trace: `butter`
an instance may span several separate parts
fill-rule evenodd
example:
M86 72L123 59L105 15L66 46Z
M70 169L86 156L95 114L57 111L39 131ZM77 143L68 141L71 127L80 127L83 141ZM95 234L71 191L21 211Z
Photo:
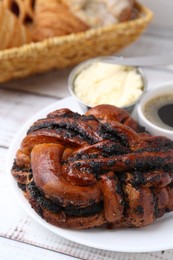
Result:
M108 64L100 62L95 62L84 69L79 73L75 79L74 84L74 91L77 97L86 104L91 107L96 105L103 104L108 104L115 105L119 107L124 107L128 106L132 104L139 98L143 91L143 80L140 74L138 73L136 68L127 66Z

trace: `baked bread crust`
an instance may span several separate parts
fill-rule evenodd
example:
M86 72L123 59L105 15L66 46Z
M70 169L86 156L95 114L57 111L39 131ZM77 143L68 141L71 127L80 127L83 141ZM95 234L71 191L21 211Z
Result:
M153 136L148 133L126 112L119 108L109 105L100 105L90 109L84 116L66 109L62 109L52 112L45 118L37 121L31 126L16 155L15 161L12 169L12 173L34 210L44 219L50 223L65 228L82 229L105 226L110 228L129 227L140 227L150 224L165 213L173 210L173 142L165 137Z
M66 35L75 33L84 32L89 29L96 27L100 27L114 24L120 22L126 21L131 19L134 12L134 4L135 0L62 0L49 0L51 1L43 0L2 0L1 3L0 9L3 9L3 13L0 18L1 22L0 35L4 42L0 44L0 49L5 49L14 47L18 47L26 43L41 41L53 37ZM3 33L8 32L8 36Z
M9 9L6 9L2 2L0 2L0 46L0 50L1 50L13 47L18 47L31 41L31 37L30 30L22 24L12 12L11 13Z
M51 0L51 2L50 2L46 0L37 0L35 6L34 33L33 33L35 42L36 41L41 41L45 39L50 37L59 36L86 31L90 27L74 15L73 14L65 5L60 2L56 0Z
M28 25L32 23L34 19L34 14L35 0L2 0L3 6L4 4L5 9L7 9L17 17L20 22L24 25Z
M97 27L109 25L114 24L120 22L126 21L131 19L134 7L135 0L81 0L62 0L63 3L71 10L73 14L79 18L91 27Z

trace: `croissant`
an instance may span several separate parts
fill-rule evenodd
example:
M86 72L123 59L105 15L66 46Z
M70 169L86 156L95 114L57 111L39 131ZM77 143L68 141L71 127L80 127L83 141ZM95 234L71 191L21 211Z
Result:
M63 3L70 9L73 14L91 27L97 27L109 25L114 24L119 22L123 22L129 20L133 17L134 13L134 6L135 0L81 0L62 0Z
M31 35L29 29L24 26L17 18L12 12L4 7L3 2L0 1L0 40L1 38L0 45L0 50L1 50L14 47L18 47L31 41Z
M35 0L2 0L3 6L4 4L5 9L7 9L17 17L20 22L24 25L27 25L33 23L34 17L34 12Z
M126 112L119 108L109 105L100 105L90 109L84 116L67 109L61 109L48 114L46 118L38 120L30 127L17 152L12 169L12 174L34 210L44 219L48 222L59 227L81 229L100 227L116 228L125 227L141 227L150 224L158 218L173 210L173 141L165 137L150 135Z
M87 25L82 21L78 18L74 16L70 10L65 5L60 2L62 1L53 0L49 1L45 0L37 0L35 6L35 15L34 36L33 36L35 41L40 41L50 37L59 36L85 31L90 28L89 27L88 25Z

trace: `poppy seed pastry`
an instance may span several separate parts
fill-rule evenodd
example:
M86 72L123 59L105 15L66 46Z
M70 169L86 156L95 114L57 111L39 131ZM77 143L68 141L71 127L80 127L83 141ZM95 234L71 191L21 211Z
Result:
M60 109L51 113L45 118L38 120L30 127L17 152L12 169L12 174L33 208L43 219L52 224L60 227L76 229L83 229L97 227L119 228L124 227L141 227L150 224L166 213L173 210L173 141L165 137L149 135L126 111L111 105L100 105L89 109L84 116L67 109Z

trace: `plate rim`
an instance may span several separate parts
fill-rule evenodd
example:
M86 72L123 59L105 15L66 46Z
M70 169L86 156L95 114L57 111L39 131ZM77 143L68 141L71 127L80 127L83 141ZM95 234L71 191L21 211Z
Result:
M133 253L155 252L158 251L172 249L173 247L173 241L172 244L170 239L168 244L161 247L158 245L153 245L149 248L142 246L138 248L132 248L118 247L112 248L112 246L103 244L96 245L91 242L80 237L77 239L78 236L73 237L73 233L91 232L96 231L102 231L102 229L98 229L90 230L92 229L84 230L73 230L61 228L48 223L37 214L31 207L27 199L23 196L22 192L18 187L16 182L11 174L12 159L12 155L14 155L14 150L18 142L18 148L19 145L18 141L22 139L25 135L28 128L31 124L39 118L41 118L43 114L47 114L53 110L61 108L61 104L67 103L66 107L72 110L74 105L76 112L82 113L81 109L72 97L68 97L63 99L62 99L55 102L50 105L45 107L37 112L37 113L24 123L15 136L12 141L8 150L7 155L7 172L10 185L13 193L17 199L17 201L26 212L31 217L38 223L45 228L53 233L71 241L79 244L97 249L116 252ZM145 229L153 224L139 229L134 230L138 230L137 233ZM111 233L118 232L115 228ZM133 229L125 229L129 231ZM167 213L167 217L170 213ZM108 230L105 231L108 232ZM13 159L14 161L14 156Z

